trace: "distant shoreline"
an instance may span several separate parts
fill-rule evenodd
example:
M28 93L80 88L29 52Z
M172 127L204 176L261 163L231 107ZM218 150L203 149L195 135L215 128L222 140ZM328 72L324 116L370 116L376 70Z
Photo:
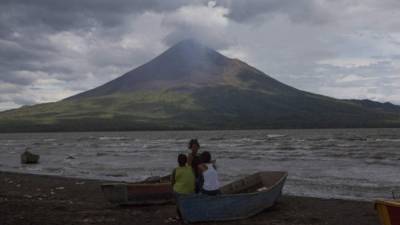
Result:
M212 131L241 131L274 130L278 131L291 130L341 130L341 129L345 130L360 129L364 130L373 129L400 129L400 127L394 127L396 126L392 127L334 127L328 128L330 127L316 128L301 128L297 127L291 128L256 128L250 129L252 128L240 129L241 128L235 129L147 129L139 130L141 129L135 130L116 130L118 129L112 130L65 130L43 131L1 131L0 129L0 134L13 134L34 133L92 133L111 132L115 133L120 132L154 132L169 131L173 132L178 131L190 131L188 132L195 131L203 132Z

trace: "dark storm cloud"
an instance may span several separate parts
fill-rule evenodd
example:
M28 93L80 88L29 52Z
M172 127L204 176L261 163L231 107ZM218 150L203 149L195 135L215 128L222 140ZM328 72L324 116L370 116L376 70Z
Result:
M48 73L60 73L67 74L72 73L70 69L59 65L55 65L51 63L60 53L57 49L46 41L46 37L39 32L34 34L21 34L17 37L11 37L8 39L0 39L0 81L10 82L15 84L28 85L35 81L35 77L23 76L16 74L17 71L45 71Z
M160 12L170 11L191 2L180 0L169 1L159 0L143 0L139 1L121 0L114 1L102 0L92 0L82 1L78 0L64 1L42 0L29 1L17 0L2 0L0 4L0 81L24 85L30 84L36 79L16 75L16 71L43 71L50 74L65 74L59 78L68 80L74 79L72 65L68 65L55 62L59 59L66 49L57 48L57 43L49 43L48 36L66 31L77 32L90 32L90 29L95 28L102 27L102 34L104 38L114 39L119 37L124 28L118 29L113 32L109 32L108 29L117 28L122 26L127 16L139 14L149 11ZM98 60L94 57L89 60L93 61L106 61L101 59L103 56L99 53ZM82 76L81 73L76 76Z
M228 17L238 22L255 22L251 21L262 15L268 15L273 16L281 14L282 15L286 15L295 22L301 22L320 23L327 22L329 17L329 12L319 5L317 1L313 0L298 0L294 1L290 0L253 0L249 1L235 0L222 0L217 2L218 3L229 8L230 10Z
M35 80L35 77L29 76L20 75L13 73L2 73L1 77L0 78L2 82L6 82L14 84L23 85L28 85L32 84Z
M2 26L7 23L11 23L15 26L22 26L43 25L43 28L49 28L53 30L64 30L82 28L86 28L98 24L104 26L118 26L124 19L126 15L142 13L146 11L163 12L170 11L185 5L201 1L193 1L193 2L182 0L164 1L166 0L141 0L137 1L127 0L117 0L113 1L105 0L87 0L83 1L79 0L60 1L46 0L24 1L26 0L4 0L0 2L0 6L2 17Z
M118 26L123 22L127 15L140 14L147 11L158 12L169 12L177 9L183 6L205 4L210 1L202 0L196 0L192 1L182 0L117 0L113 1L105 0L87 0L83 1L79 0L62 1L44 0L27 1L23 0L2 0L0 4L1 19L0 24L0 37L5 36L22 27L30 27L34 26L39 31L49 30L56 31L74 29L83 29L98 25L108 27ZM284 0L254 0L250 1L234 0L218 0L215 5L225 7L229 9L228 17L238 22L247 21L264 14L285 14L295 21L302 21L321 22L327 20L327 11L313 0L300 0L296 1Z

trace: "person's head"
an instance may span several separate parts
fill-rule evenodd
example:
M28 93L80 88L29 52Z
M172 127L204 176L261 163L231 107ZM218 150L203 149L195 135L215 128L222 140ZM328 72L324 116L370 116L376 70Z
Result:
M210 163L211 161L211 155L208 151L204 151L200 156L200 158L203 164L204 163Z
M180 167L182 167L186 165L187 161L187 156L184 154L179 154L178 156L178 160L177 160Z
M197 152L200 147L200 145L197 139L191 139L188 144L188 148L192 150L192 154L193 153L197 154Z

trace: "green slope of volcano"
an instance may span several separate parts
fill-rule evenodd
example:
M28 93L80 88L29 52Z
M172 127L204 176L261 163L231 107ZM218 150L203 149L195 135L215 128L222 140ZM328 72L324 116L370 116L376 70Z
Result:
M265 128L325 128L348 127L400 127L400 107L389 103L380 103L367 100L341 100L302 91L284 84L239 60L228 58L219 53L192 40L186 40L175 45L151 61L103 85L93 89L54 103L40 104L7 111L0 113L0 131L6 132L15 131L69 131L114 130L173 129L242 129Z

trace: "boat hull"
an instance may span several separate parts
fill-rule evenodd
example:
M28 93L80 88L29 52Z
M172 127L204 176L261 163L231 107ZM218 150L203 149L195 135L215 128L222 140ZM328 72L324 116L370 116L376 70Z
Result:
M400 225L400 200L377 200L375 203L375 207L378 212L379 217L382 225Z
M189 223L195 222L216 221L234 220L248 218L274 205L281 195L283 186L286 178L285 174L278 182L268 188L267 190L248 193L228 194L224 194L216 196L196 195L180 195L177 199L178 205L184 222Z

